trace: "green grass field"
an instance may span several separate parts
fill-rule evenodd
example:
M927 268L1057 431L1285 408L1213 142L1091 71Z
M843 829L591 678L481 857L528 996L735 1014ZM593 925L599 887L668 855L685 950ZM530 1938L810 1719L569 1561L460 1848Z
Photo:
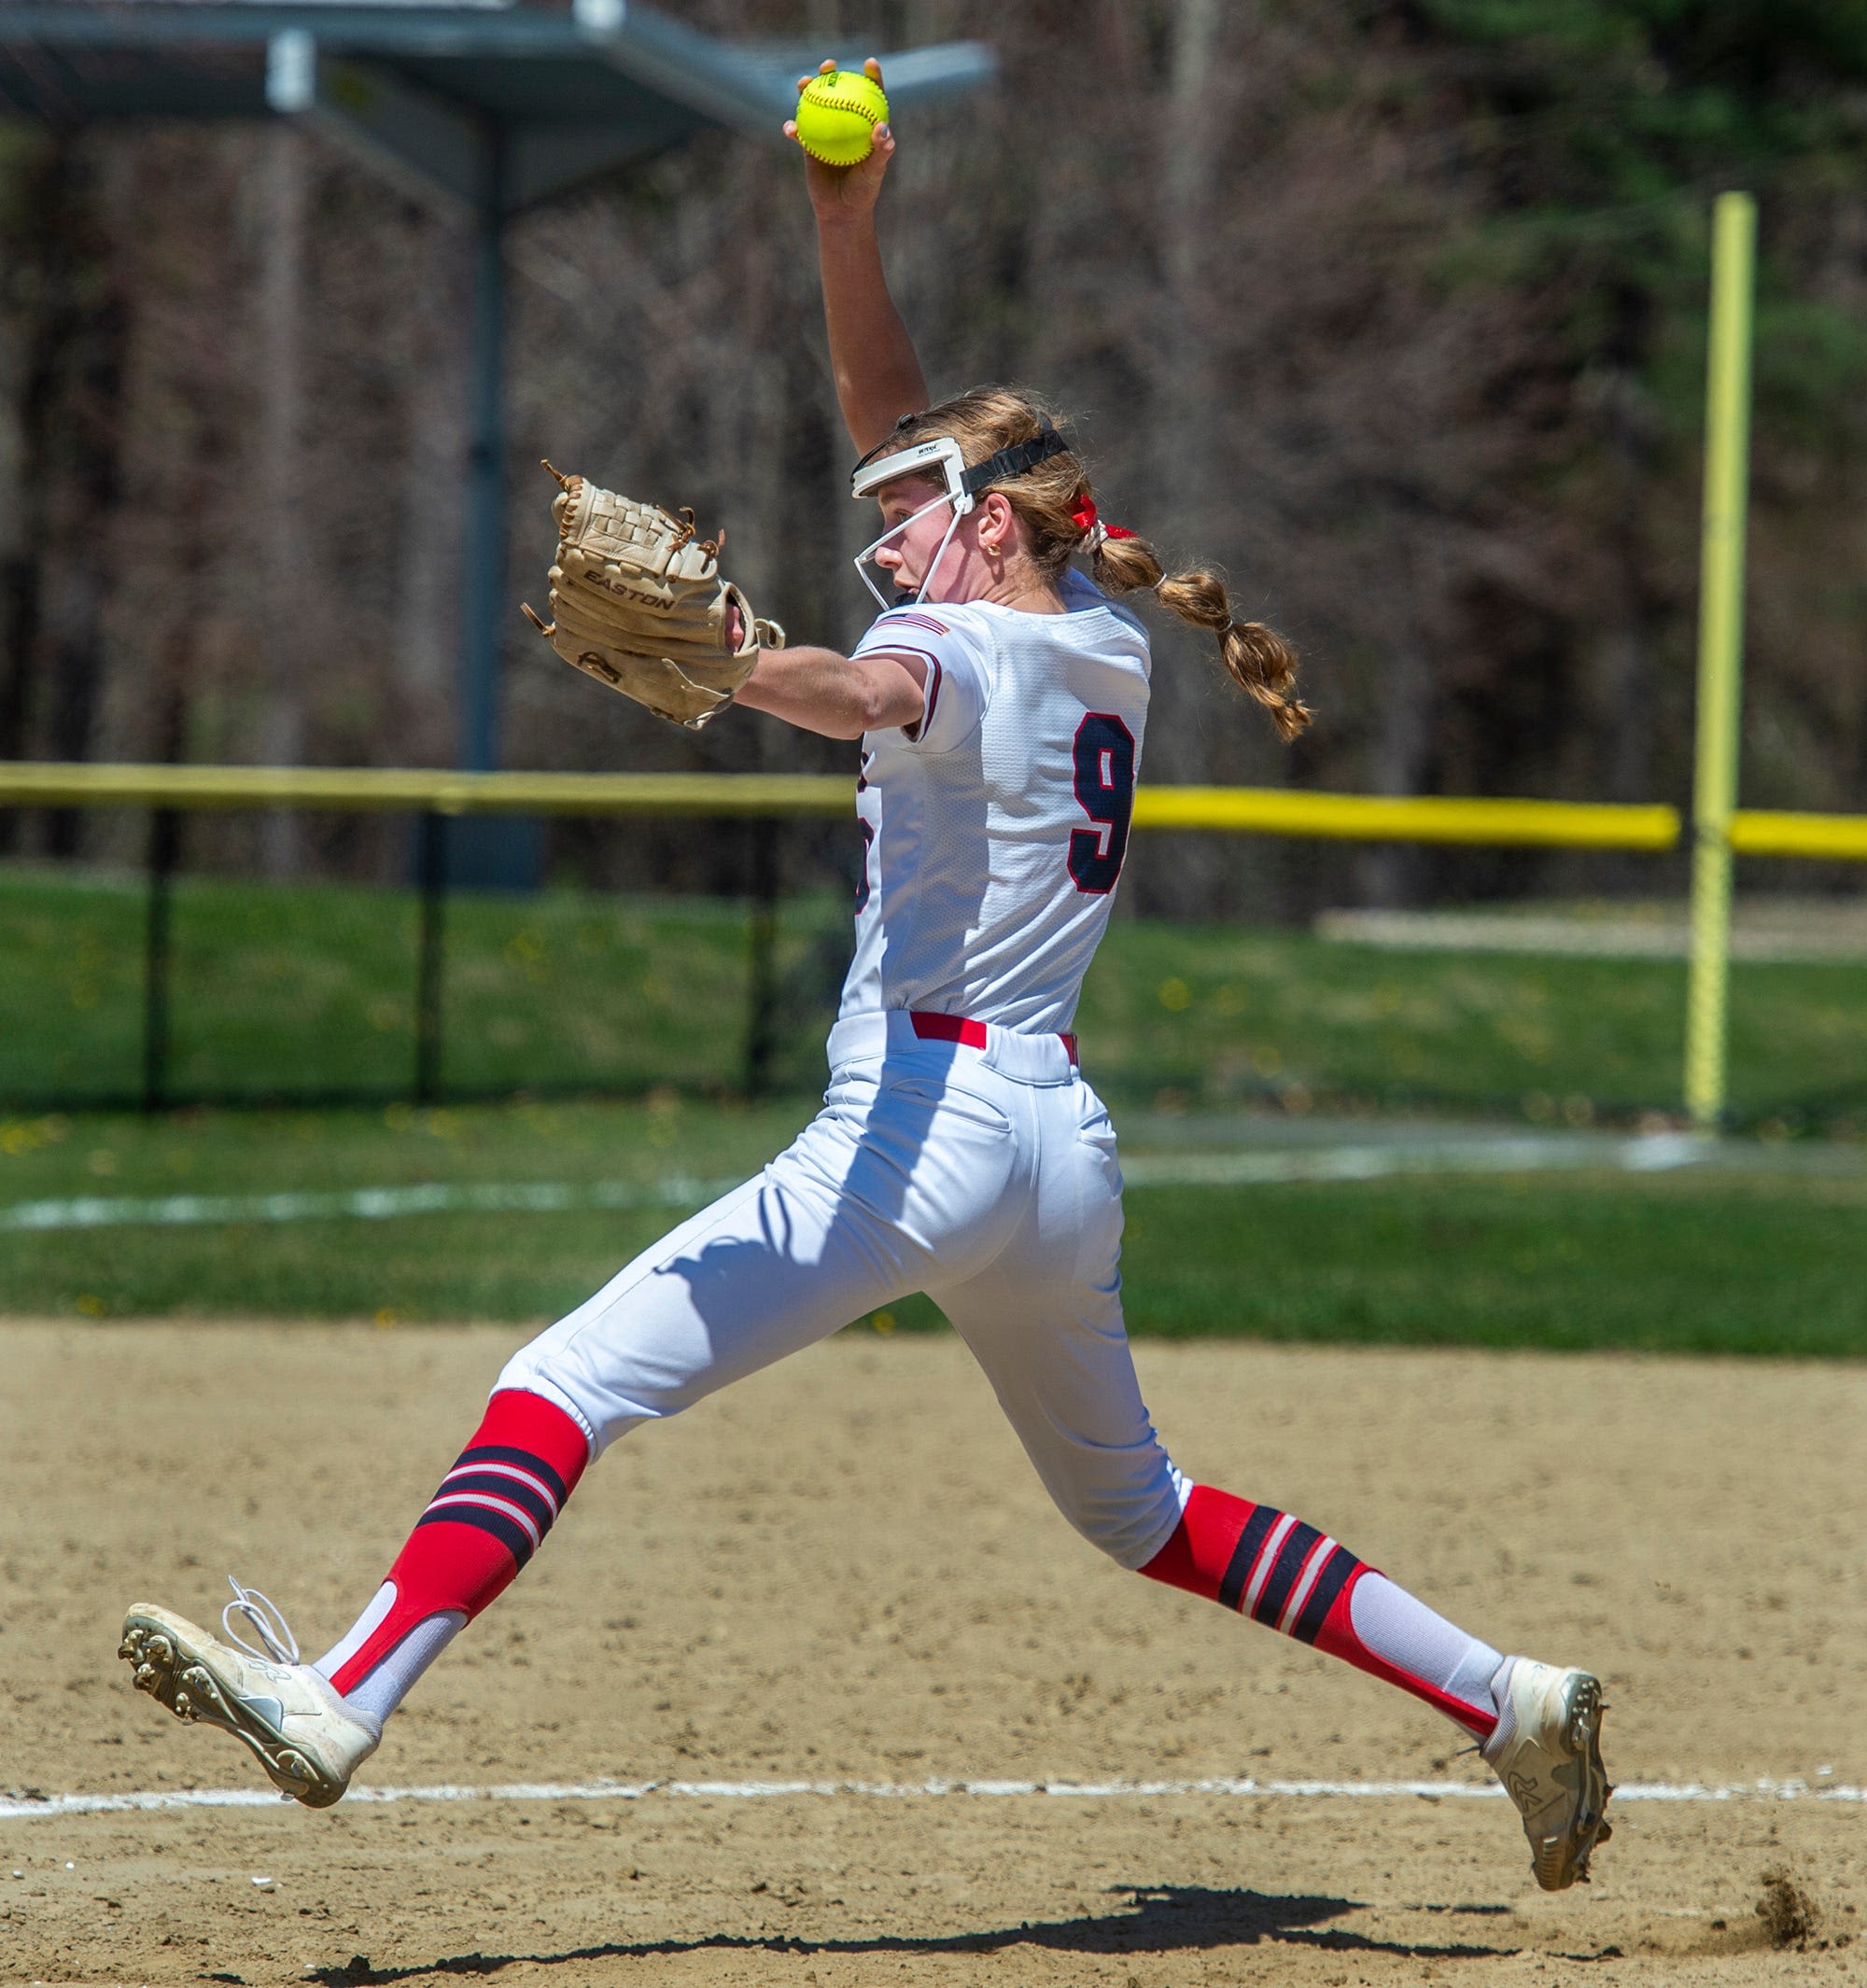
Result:
M1867 1163L1818 1173L1784 1168L1760 1147L1724 1167L1650 1175L1585 1171L1213 1187L1130 1187L1125 1269L1130 1323L1137 1334L1855 1357L1867 1353ZM735 1110L668 1094L643 1103L478 1107L431 1112L215 1112L153 1119L104 1113L0 1122L0 1209L44 1198L263 1193L441 1183L709 1180L743 1177L780 1146L807 1113L807 1102ZM626 1210L0 1232L0 1307L18 1316L193 1315L544 1321L571 1307L673 1223L673 1210ZM1184 1151L1228 1139L1236 1123L1136 1113L1123 1130L1130 1154ZM933 1307L916 1298L861 1329L937 1325Z
M1116 919L1088 980L1078 1025L1093 1080L1113 1102L1200 1108L1273 1099L1284 1109L1395 1107L1577 1123L1674 1109L1679 1094L1684 969L1671 962L1375 949L1287 931ZM741 1082L750 966L746 912L729 900L620 898L556 888L529 897L458 894L448 902L443 1082L457 1096L642 1094L661 1085L720 1098ZM282 1100L405 1095L413 1077L415 907L408 891L317 885L280 886L184 875L175 893L170 1094L180 1099ZM0 1108L68 1108L132 1099L139 1094L144 900L137 883L13 866L0 873ZM1731 1099L1737 1123L1846 1127L1867 1117L1867 1003L1858 965L1741 965L1733 973ZM821 1083L821 1040L847 945L848 905L821 895L786 904L776 956L780 995L774 1088L802 1097Z
M325 1191L426 1183L723 1181L750 1174L804 1122L822 1080L821 1039L847 936L847 906L821 897L786 905L779 946L778 1101L738 1105L750 968L744 907L718 900L460 895L449 901L445 1081L463 1094L530 1093L516 1102L418 1110L395 1100L412 1071L415 908L408 892L181 878L175 897L172 1085L177 1093L250 1099L374 1093L373 1106L197 1110L152 1118L78 1106L137 1091L144 900L134 882L0 868L0 1100L56 1098L74 1109L0 1115L0 1209L39 1199ZM1604 1171L1389 1178L1355 1183L1130 1188L1126 1267L1130 1322L1138 1333L1858 1356L1867 1350L1867 1167L1788 1170L1760 1143L1753 1162L1655 1175ZM1288 931L1117 920L1090 975L1078 1025L1088 1075L1115 1106L1129 1154L1301 1135L1333 1113L1341 1139L1397 1108L1509 1122L1626 1122L1670 1108L1678 1089L1683 970L1664 962L1381 950ZM0 1308L16 1314L545 1320L579 1301L676 1218L667 1206L0 1232ZM1867 1094L1867 1013L1858 967L1745 965L1733 977L1733 1087L1736 1114L1776 1137L1802 1128L1851 1131ZM878 1322L885 1330L939 1323L919 1298ZM633 1101L551 1102L581 1085ZM1282 1114L1241 1134L1242 1105Z

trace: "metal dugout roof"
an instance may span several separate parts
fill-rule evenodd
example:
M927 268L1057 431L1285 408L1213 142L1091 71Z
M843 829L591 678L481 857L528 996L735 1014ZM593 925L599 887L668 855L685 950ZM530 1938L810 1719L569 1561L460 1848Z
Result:
M301 117L413 189L440 194L472 216L479 248L472 328L461 765L480 770L497 766L497 677L504 614L503 271L499 242L505 218L583 180L651 157L709 125L773 138L795 100L795 77L823 52L821 43L726 43L631 0L577 0L569 11L489 0L0 0L0 116L71 128L102 119ZM890 100L902 107L967 91L992 78L996 58L987 45L962 41L884 54Z
M708 124L770 136L794 102L794 77L821 52L817 43L726 43L627 0L581 0L563 13L506 0L0 0L0 114L66 124L114 117L252 117L308 113L466 202L481 203L488 144L503 154L497 204L509 214L592 175L654 154ZM905 106L976 89L995 73L991 49L964 41L893 53L886 64L891 99Z

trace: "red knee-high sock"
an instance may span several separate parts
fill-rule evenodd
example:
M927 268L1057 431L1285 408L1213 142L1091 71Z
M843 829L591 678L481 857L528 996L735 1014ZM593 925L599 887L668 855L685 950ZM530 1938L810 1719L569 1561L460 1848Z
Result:
M588 1439L575 1420L541 1396L518 1389L494 1393L479 1428L444 1477L385 1579L395 1592L387 1613L330 1676L340 1693L353 1691L418 1623L447 1611L472 1618L498 1598L538 1548L589 1462Z
M1489 1737L1497 1718L1484 1683L1503 1660L1494 1649L1445 1621L1319 1530L1267 1505L1250 1503L1211 1487L1196 1485L1166 1546L1140 1572L1152 1578L1214 1601L1337 1657L1424 1700L1481 1738ZM1364 1581L1376 1584L1369 1591L1363 1628L1357 1631L1355 1595ZM1375 1634L1383 1647L1370 1647L1369 1634Z

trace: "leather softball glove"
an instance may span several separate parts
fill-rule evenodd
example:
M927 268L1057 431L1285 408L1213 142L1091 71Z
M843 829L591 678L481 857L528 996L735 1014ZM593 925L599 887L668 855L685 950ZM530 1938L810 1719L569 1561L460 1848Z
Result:
M564 476L545 463L561 486L552 507L560 539L549 575L552 621L545 623L527 604L522 609L566 662L667 720L697 731L723 707L752 673L761 646L780 648L786 640L781 625L756 617L741 591L719 573L720 542L698 538L691 509L674 517L659 508L599 488L579 475ZM737 647L728 639L728 610L737 605L741 619Z

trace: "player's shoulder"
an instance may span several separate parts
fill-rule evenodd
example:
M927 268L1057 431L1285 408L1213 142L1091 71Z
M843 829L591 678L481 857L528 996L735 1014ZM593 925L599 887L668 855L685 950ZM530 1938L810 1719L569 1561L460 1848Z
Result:
M1131 608L1104 592L1091 578L1073 567L1067 568L1059 582L1059 590L1067 610L1073 614L1085 614L1103 610L1145 648L1149 639L1145 625Z
M911 652L965 651L986 646L988 633L984 619L967 604L942 603L931 607L908 602L885 609L872 624L861 646L866 651L903 649Z
M949 633L961 609L942 603L938 610L910 600L886 609L875 620L871 629L876 632L913 629L938 635Z

